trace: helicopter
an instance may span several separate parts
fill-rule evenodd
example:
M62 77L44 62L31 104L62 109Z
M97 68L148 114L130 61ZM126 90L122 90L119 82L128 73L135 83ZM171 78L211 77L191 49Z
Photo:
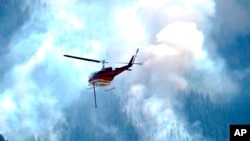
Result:
M98 60L86 58L75 56L65 54L64 56L67 57L71 58L76 59L93 62L98 63L102 63L102 69L98 71L94 72L89 75L89 79L88 81L90 86L93 86L94 94L93 92L94 96L95 108L97 108L96 96L96 92L95 88L98 87L102 87L111 85L111 83L115 76L116 76L124 71L132 71L132 69L130 69L134 64L137 65L142 65L142 63L136 63L134 62L136 57L139 50L139 47L136 51L135 55L133 55L128 63L122 62L116 62L114 63L126 64L128 64L127 65L117 68L113 69L112 67L105 67L105 63L111 63L104 60ZM112 89L114 89L113 87Z

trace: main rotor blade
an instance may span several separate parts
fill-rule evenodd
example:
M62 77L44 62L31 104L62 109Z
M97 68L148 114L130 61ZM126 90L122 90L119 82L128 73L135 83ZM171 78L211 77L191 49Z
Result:
M92 59L91 59L80 57L68 55L63 55L66 57L77 59L81 60L90 61L98 63L102 62L103 61Z

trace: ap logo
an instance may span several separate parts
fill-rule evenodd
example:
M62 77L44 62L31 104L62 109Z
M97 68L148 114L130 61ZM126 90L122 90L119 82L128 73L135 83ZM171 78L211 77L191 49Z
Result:
M230 125L230 141L249 141L250 133L249 134L250 130L250 125Z
M236 129L234 135L235 136L243 136L247 133L247 129Z

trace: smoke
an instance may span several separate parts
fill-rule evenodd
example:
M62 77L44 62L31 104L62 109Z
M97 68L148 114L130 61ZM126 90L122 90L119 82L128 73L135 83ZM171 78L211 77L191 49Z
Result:
M140 1L132 6L133 10L137 8L137 14L130 12L131 8L127 8L125 13L131 13L132 15L119 17L129 23L121 22L124 24L120 29L126 29L128 37L135 28L127 29L127 25L133 24L134 20L130 20L126 17L134 17L138 16L142 21L146 21L148 26L144 32L154 34L149 36L150 40L138 45L143 46L142 51L139 55L145 63L143 67L134 73L134 77L128 82L132 85L130 88L127 96L128 102L125 109L132 121L138 128L141 132L142 140L196 140L205 140L200 132L194 133L188 131L187 125L185 118L181 118L175 111L175 106L180 106L178 99L182 91L193 89L205 94L209 94L212 99L216 101L228 101L237 93L238 89L237 83L231 78L222 58L208 48L207 45L214 45L209 36L209 30L212 25L210 18L214 16L215 10L214 8L215 4L213 1L191 1L186 2L182 1L175 2L169 1ZM132 39L137 40L138 36L145 34L138 29L136 35ZM157 31L150 30L156 27ZM160 23L155 24L155 19ZM132 43L129 39L127 42Z
M211 51L209 45L216 47L210 37L210 30L213 25L210 19L215 13L215 3L211 0L188 1L180 0L175 1L149 0L118 2L111 1L107 2L93 1L84 2L76 0L57 0L49 1L45 0L38 2L25 1L24 6L30 8L30 18L15 34L8 45L9 51L5 56L13 65L5 69L3 78L0 82L0 109L1 113L0 122L0 130L11 140L26 140L31 137L35 140L64 140L63 129L54 128L60 123L69 126L74 126L67 122L64 110L77 101L81 101L87 107L93 106L91 96L82 97L80 93L86 93L88 73L98 70L100 66L79 61L64 58L63 54L72 54L91 58L116 60L121 61L128 60L136 49L141 48L136 61L145 63L139 67L133 66L133 72L124 72L130 74L121 74L115 81L118 90L114 93L120 100L119 112L125 112L129 122L137 129L141 140L205 140L201 132L193 133L188 130L185 117L175 111L175 106L181 106L178 99L183 91L194 89L204 93L209 93L210 97L215 100L225 99L230 100L238 90L237 83L231 78L223 60L215 51ZM102 112L88 111L80 117L89 118L90 126L100 127L106 133L117 134L116 127L108 127L103 115L112 113L112 106L108 109L102 109ZM99 98L100 103L104 103L104 99ZM76 111L78 116L83 111ZM108 100L117 100L114 97ZM123 138L117 137L117 141Z

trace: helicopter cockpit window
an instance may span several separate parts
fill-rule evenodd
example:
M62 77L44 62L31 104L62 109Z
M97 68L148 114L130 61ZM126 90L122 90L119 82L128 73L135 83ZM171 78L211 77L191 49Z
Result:
M92 78L93 77L95 73L94 72L90 74L89 77L90 78Z

